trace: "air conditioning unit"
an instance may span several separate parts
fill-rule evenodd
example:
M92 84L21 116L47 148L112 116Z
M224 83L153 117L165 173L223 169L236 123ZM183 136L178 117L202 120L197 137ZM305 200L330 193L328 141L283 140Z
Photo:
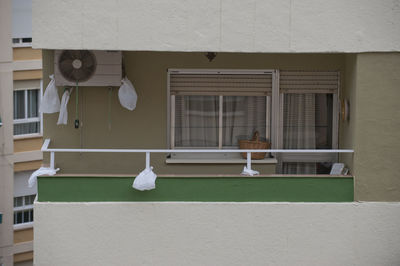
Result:
M56 86L117 86L121 86L122 72L122 55L121 51L101 51L79 50L55 50L54 63L55 80Z

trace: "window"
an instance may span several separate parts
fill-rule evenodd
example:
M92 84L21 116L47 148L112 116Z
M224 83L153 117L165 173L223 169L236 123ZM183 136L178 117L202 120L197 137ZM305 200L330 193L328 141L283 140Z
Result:
M282 142L281 147L285 149L331 149L337 147L337 98L339 79L338 72L310 72L280 71L280 78L281 124L280 133ZM295 154L282 154L281 159L280 172L286 174L329 174L332 163L337 160L337 155L327 154L314 154L302 155Z
M39 111L40 97L40 89L28 89L26 90L15 90L13 95L14 107L14 135L22 135L39 133L41 132L40 117Z
M14 224L21 224L26 223L33 222L33 204L35 197L35 195L30 195L26 196L14 197Z
M339 71L295 71L261 70L169 70L168 74L169 124L168 138L171 148L213 148L218 149L238 148L238 140L251 138L255 131L259 132L262 139L271 142L272 148L293 149L328 149L337 148ZM317 153L313 154L285 153L274 155L278 160L277 172L287 174L312 174L329 173L331 164L337 161L337 154Z
M13 38L12 41L14 47L28 47L32 46L32 38Z
M255 130L260 133L261 139L270 141L272 75L272 71L186 71L170 70L169 75L170 117L171 125L170 138L171 148L238 148L238 140L251 138Z

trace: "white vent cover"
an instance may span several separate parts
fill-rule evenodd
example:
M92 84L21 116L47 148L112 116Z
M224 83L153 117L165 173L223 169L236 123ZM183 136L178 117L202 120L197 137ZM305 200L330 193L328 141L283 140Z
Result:
M87 81L77 83L80 86L120 86L122 77L122 53L119 51L89 51L94 55L96 64L95 71ZM55 78L56 86L76 86L76 82L68 80L60 71L59 61L60 57L64 50L56 50L54 58L54 66ZM75 63L75 67L77 66Z

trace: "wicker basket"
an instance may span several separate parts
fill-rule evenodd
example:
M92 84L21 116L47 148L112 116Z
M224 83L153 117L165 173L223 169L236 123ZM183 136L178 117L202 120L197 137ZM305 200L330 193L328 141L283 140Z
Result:
M259 140L259 133L260 132L256 131L253 136L251 140L239 140L239 148L242 149L269 149L270 147L270 143L268 142L264 142ZM262 152L256 153L258 152L252 152L251 155L251 159L259 160L260 159L264 159L266 155L266 152ZM245 152L241 153L242 157L246 159L247 159L247 153Z

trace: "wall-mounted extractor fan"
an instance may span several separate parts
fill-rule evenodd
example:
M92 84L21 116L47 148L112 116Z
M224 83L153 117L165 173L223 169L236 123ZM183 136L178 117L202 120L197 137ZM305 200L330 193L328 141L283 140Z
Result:
M120 86L122 77L122 69L121 65L122 61L122 56L120 51L99 51L77 50L57 50L55 53L55 58L54 62L55 66L55 76L56 86L77 86L77 82L79 86Z

